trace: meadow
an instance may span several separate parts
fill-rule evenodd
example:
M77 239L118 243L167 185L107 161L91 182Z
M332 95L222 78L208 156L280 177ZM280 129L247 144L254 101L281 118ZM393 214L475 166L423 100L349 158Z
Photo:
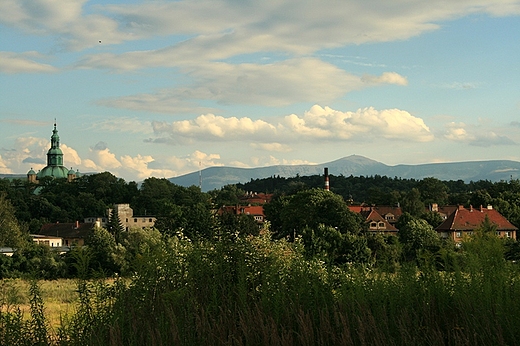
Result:
M412 264L403 265L392 272L386 272L367 266L349 265L331 266L320 260L306 258L299 242L272 241L267 234L257 237L238 237L215 241L194 242L180 237L171 239L162 246L137 259L133 276L125 279L104 280L80 279L71 281L36 282L4 281L1 286L2 296L12 298L8 310L4 299L0 316L0 343L23 345L288 345L515 345L520 338L520 270L517 264L504 260L500 239L481 239L464 245L461 256L441 271L435 265L435 259L425 255L420 265ZM67 304L67 313L57 325L51 312L54 300ZM24 306L29 315L21 316L16 309L17 305Z

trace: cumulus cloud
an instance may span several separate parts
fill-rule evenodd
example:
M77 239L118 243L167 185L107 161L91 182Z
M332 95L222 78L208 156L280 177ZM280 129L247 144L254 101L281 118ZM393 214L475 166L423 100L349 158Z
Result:
M444 137L449 140L457 142L466 143L470 145L482 147L488 147L498 145L515 145L516 143L510 138L504 135L500 135L495 131L486 126L470 125L460 122L459 123L451 122L446 125Z
M18 53L8 52L0 52L0 72L8 74L27 73L50 73L57 72L58 69L50 65L38 62L32 59L42 56L35 52Z
M13 174L13 170L9 167L7 162L6 162L2 156L1 154L0 156L0 173L5 174Z
M192 120L175 121L170 123L164 122L153 122L154 133L158 137L150 141L174 144L190 143L196 140L201 141L244 141L252 143L258 148L267 148L274 143L295 143L299 141L315 140L340 141L373 138L380 138L396 140L424 142L433 140L433 135L422 119L413 116L406 111L395 109L390 109L379 111L372 108L359 109L355 112L343 112L315 105L302 116L291 114L278 121L254 120L247 117L242 118L217 116L212 114L202 115ZM277 148L287 148L280 144Z

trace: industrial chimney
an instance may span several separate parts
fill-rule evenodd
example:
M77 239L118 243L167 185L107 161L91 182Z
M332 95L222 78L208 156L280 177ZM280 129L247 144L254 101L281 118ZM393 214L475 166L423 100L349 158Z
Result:
M329 185L329 180L328 169L326 166L324 169L325 186L325 190L329 191L330 186Z

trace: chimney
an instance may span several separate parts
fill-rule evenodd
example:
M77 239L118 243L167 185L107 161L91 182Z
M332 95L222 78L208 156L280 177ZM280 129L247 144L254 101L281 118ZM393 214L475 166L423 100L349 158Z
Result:
M329 191L330 188L329 183L328 167L325 167L324 169L325 185L325 190Z
M75 225L75 229L78 229L79 227L79 221L76 221Z

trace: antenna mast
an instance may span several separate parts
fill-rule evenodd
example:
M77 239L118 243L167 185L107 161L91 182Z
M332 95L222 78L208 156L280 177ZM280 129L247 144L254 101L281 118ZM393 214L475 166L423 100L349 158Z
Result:
M199 161L199 187L201 191L202 189L202 181L201 166L201 161Z

